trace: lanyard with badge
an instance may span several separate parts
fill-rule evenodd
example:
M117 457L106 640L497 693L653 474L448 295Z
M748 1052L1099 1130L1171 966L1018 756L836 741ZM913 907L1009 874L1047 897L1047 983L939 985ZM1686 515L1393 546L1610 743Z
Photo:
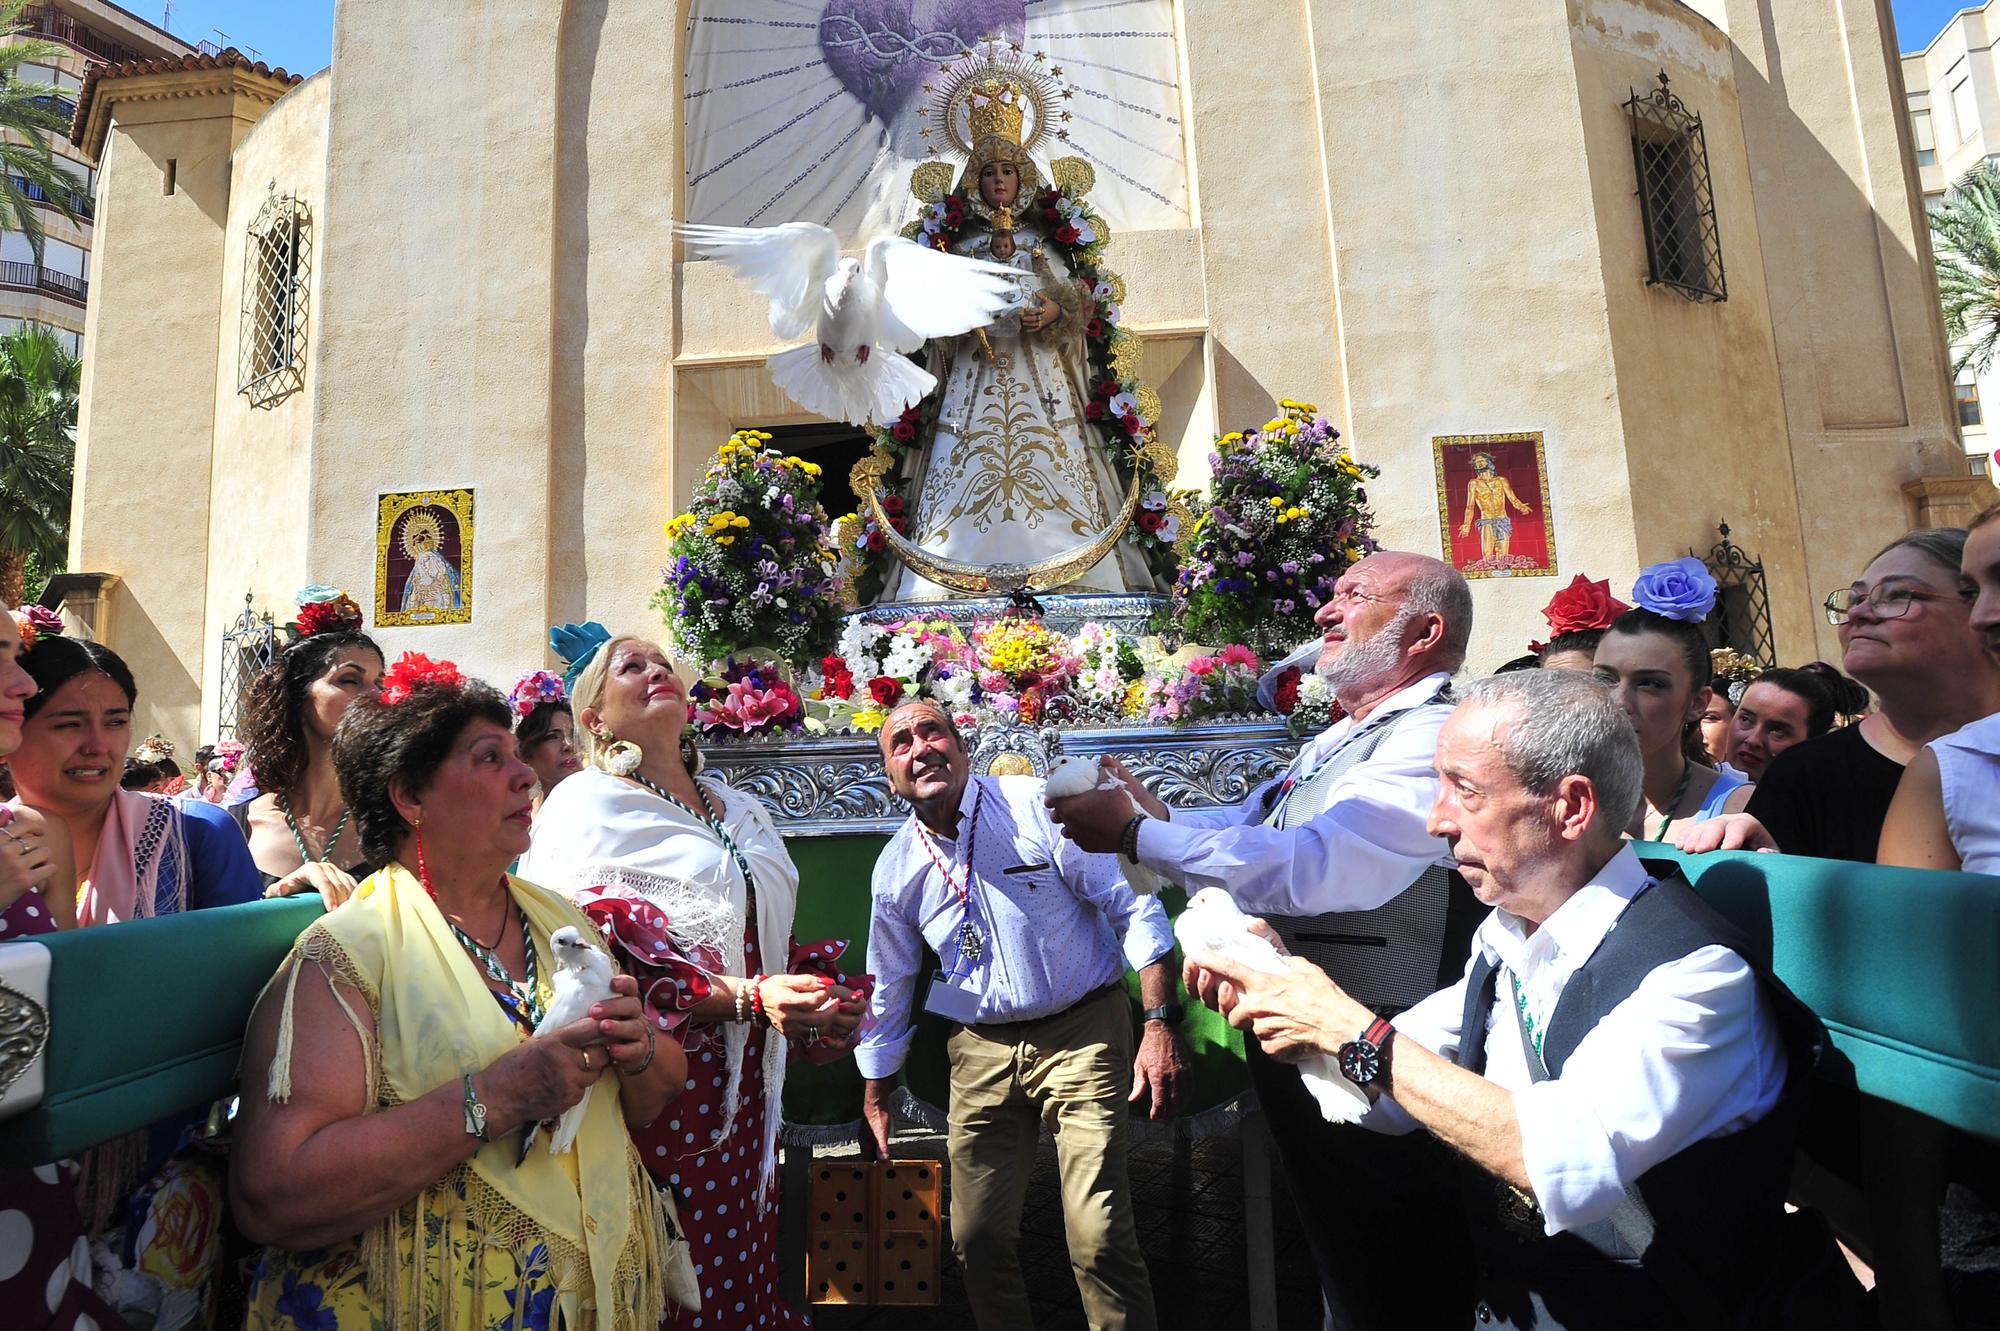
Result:
M964 1024L975 1018L981 997L970 985L972 969L985 953L986 940L974 921L970 890L984 785L978 785L966 835L966 852L961 874L954 878L951 860L941 855L932 836L920 823L916 829L933 863L958 898L961 908L961 921L955 937L954 956L950 970L936 973L925 1000L925 1011Z

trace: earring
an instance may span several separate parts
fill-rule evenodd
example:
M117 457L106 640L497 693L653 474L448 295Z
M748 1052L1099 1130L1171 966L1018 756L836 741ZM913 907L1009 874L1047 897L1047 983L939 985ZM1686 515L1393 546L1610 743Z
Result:
M643 760L643 751L639 746L629 741L616 739L607 732L604 738L609 741L603 754L603 767L612 774L621 777L629 777L637 772Z

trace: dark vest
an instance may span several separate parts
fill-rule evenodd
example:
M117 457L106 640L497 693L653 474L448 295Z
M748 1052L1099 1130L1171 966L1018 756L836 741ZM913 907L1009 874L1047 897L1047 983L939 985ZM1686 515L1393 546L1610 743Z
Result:
M1799 1115L1826 1035L1815 1017L1774 978L1750 944L1667 865L1663 877L1631 902L1588 961L1571 977L1545 1030L1542 1061L1555 1079L1582 1039L1655 969L1713 943L1731 948L1757 971L1789 1058L1784 1092L1772 1112L1742 1131L1693 1143L1637 1179L1619 1216L1551 1237L1541 1234L1538 1213L1530 1226L1506 1223L1493 1176L1468 1164L1463 1169L1483 1303L1479 1325L1533 1327L1539 1331L1740 1325L1740 1311L1774 1264ZM1480 955L1469 974L1458 1063L1483 1073L1487 1022L1495 1001L1495 966ZM1493 1039L1517 1039L1512 1012L1496 1017Z
M1292 953L1314 962L1359 1003L1390 1015L1455 982L1462 976L1474 933L1487 912L1457 871L1438 863L1425 869L1406 889L1381 906L1368 910L1301 916L1272 915L1267 918ZM1431 701L1393 713L1351 735L1311 774L1314 782L1330 782L1372 757L1384 740L1404 721L1454 702L1448 686ZM1252 794L1251 808L1268 810L1285 787L1277 781Z

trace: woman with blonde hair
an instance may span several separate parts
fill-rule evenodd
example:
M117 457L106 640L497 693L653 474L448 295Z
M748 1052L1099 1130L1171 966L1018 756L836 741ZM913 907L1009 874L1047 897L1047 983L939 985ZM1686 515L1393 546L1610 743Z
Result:
M551 643L571 664L570 692L585 768L548 792L521 872L575 898L640 983L648 1016L660 1030L680 1033L690 1060L689 1091L671 1113L636 1137L652 1175L692 1200L681 1214L700 1276L704 1328L784 1327L806 1322L778 1297L776 1162L785 1063L792 1044L823 1056L846 1050L866 1001L833 966L845 942L798 947L791 933L799 875L760 802L701 772L687 691L657 644L590 624L555 629Z

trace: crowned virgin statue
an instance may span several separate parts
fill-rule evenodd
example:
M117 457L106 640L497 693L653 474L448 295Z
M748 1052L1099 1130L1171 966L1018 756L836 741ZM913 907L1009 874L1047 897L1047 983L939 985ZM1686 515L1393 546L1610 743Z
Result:
M955 191L943 193L944 163L925 163L912 185L923 198L926 169L933 171L925 217L908 234L949 251L1016 268L1018 299L992 325L925 344L926 365L939 384L900 466L909 536L892 544L902 561L885 586L890 600L935 599L970 589L962 576L940 585L946 567L1005 570L1014 584L1111 593L1153 592L1158 586L1140 549L1119 537L1130 520L1138 490L1125 480L1103 426L1107 403L1093 402L1093 375L1085 333L1105 337L1106 292L1094 290L1065 255L1086 238L1074 200L1054 195L1029 150L1051 116L1031 77L961 77L938 109L967 155ZM1039 123L1024 136L1030 115Z

